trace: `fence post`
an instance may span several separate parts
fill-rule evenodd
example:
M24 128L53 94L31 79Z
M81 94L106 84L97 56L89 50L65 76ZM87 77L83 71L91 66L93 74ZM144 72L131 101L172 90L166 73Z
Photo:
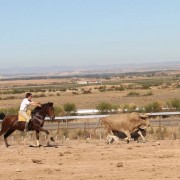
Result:
M161 141L163 139L161 126L161 120L162 116L159 116L159 128Z

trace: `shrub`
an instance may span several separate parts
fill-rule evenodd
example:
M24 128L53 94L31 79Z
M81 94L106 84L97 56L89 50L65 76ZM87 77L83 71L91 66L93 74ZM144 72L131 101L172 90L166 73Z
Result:
M59 90L64 92L68 89L65 88L60 88Z
M118 87L115 87L115 91L124 91L125 89L122 85Z
M64 109L62 107L58 106L54 106L55 115L57 116L60 115L64 115Z
M111 111L112 107L110 103L104 102L102 102L95 107L102 113L106 113L110 111Z
M137 106L133 104L132 105L126 104L123 106L123 110L126 111L132 111L130 112L136 111Z
M92 93L91 90L85 90L81 93L86 94L91 94Z
M180 99L172 99L171 101L167 102L167 104L169 108L174 109L178 111L180 110Z
M151 103L145 106L145 111L148 112L158 112L162 111L162 108L160 103L158 102L155 102Z
M67 103L63 105L65 111L69 116L71 112L75 112L74 113L76 112L76 108L75 104L71 103Z
M101 86L97 89L101 92L105 92L106 90L106 86Z
M151 92L147 92L147 93L142 96L152 96L154 94Z
M112 110L117 111L118 110L120 106L116 104L112 104L114 105L111 105Z
M137 92L130 92L126 95L129 96L138 96L141 95Z
M125 88L130 89L134 89L134 85L132 84L130 84Z
M78 95L78 92L72 92L73 95Z
M150 89L150 85L148 84L143 84L142 87L142 89Z

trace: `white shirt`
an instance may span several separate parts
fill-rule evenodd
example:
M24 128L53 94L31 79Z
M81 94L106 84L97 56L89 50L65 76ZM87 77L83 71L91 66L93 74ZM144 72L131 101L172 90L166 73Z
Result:
M28 106L32 103L27 99L29 98L24 98L22 102L21 103L20 107L20 111L27 111Z

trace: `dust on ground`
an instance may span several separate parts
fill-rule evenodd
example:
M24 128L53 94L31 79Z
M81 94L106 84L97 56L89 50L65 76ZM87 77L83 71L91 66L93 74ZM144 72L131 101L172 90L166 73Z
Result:
M18 145L17 143L11 144L13 145L7 149L1 140L0 149L1 154L0 159L0 180L38 180L42 179L44 180L73 179L77 180L92 179L106 179L108 180L113 179L117 180L124 179L180 179L180 140L167 140L155 142L153 140L146 143L139 143L131 142L127 144L123 141L113 144L107 145L104 140L63 140L58 143L58 147L29 147L28 143Z

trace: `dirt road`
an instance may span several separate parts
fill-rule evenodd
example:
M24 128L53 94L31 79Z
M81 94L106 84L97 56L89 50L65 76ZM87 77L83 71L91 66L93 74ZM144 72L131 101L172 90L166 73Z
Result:
M123 141L109 145L105 144L105 140L65 140L58 143L59 145L57 148L53 147L42 147L38 148L28 147L28 143L19 145L14 142L11 147L7 149L1 139L0 144L0 179L3 180L45 180L74 179L72 180L99 179L115 180L132 179L180 179L180 140L168 140L155 142L139 143L132 142L128 145Z

